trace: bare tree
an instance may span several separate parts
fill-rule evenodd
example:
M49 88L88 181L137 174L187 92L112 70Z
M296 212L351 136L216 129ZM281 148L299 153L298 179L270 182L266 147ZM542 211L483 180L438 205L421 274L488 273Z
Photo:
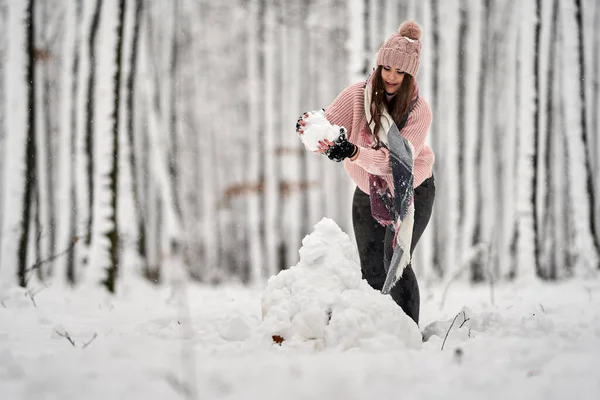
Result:
M7 28L8 24L8 7L5 0L1 0L0 3L0 86L0 193L4 193L4 189L5 153L5 147L4 143L7 129L5 115L5 105L7 101L4 77L5 75L5 63L7 58L7 44L8 32ZM4 225L3 222L4 196L0 194L0 261L2 258L2 241Z
M575 15L577 31L578 45L578 61L580 73L580 78L578 82L581 87L579 91L580 95L580 110L581 140L584 150L584 159L586 179L586 195L589 205L586 207L589 211L589 229L595 253L595 258L597 262L596 268L600 270L600 227L598 224L596 210L596 200L597 196L596 192L600 187L594 185L593 160L593 149L591 140L589 138L593 136L590 132L588 124L588 109L586 95L586 89L583 82L587 82L588 74L586 69L585 50L585 28L583 18L583 9L582 0L575 0Z
M140 188L144 180L143 174L138 165L136 132L137 134L135 98L137 94L136 78L138 70L139 48L139 44L141 25L143 13L143 0L135 0L134 19L134 23L131 44L131 50L129 63L130 67L126 82L126 103L127 133L128 145L130 149L129 156L129 160L132 177L132 190L134 210L137 224L137 232L136 249L138 254L144 265L147 269L147 254L146 217L144 213L144 205L141 199Z
M22 227L19 240L18 253L18 269L19 285L23 287L27 286L28 276L28 268L27 259L29 239L30 222L30 218L32 211L32 202L36 186L36 130L35 71L35 0L29 0L27 11L27 44L28 62L27 69L28 105L29 109L28 120L26 146L26 152L25 187L23 197L23 206L21 222Z
M70 213L69 211L69 231L68 240L75 240L77 233L77 223L79 216L79 203L77 193L78 184L77 179L77 167L79 162L78 155L78 109L77 103L81 72L81 59L80 50L83 7L82 0L76 0L74 17L75 31L74 37L73 58L71 69L72 73L70 93L71 97L70 119L69 129L70 133L69 138L69 165L68 172ZM71 284L76 283L76 271L75 260L76 248L67 254L66 269L66 279Z
M113 153L111 170L109 174L109 183L111 215L110 220L112 224L110 229L106 234L109 241L110 264L106 268L107 273L105 281L103 283L110 292L114 293L119 265L119 235L118 212L118 200L119 158L120 150L119 137L121 93L121 87L123 63L122 59L123 47L123 39L125 12L125 0L119 0L116 46L115 52L116 54L113 94L114 107L112 116L113 130L112 135Z
M95 142L94 137L95 132L94 125L96 97L95 94L97 61L96 58L96 45L99 29L103 0L97 0L95 4L90 31L88 39L89 63L88 77L86 91L87 108L85 134L85 150L87 166L87 183L88 213L87 226L85 238L85 243L88 247L92 242L93 233L95 192L94 187L95 166L94 149Z

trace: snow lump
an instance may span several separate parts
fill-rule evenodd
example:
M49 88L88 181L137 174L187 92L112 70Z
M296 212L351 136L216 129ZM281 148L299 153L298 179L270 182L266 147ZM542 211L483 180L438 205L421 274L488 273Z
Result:
M314 232L307 236L303 240L298 264L270 278L261 300L263 324L262 328L265 334L272 336L274 342L287 346L320 350L325 349L345 350L359 348L377 351L392 348L417 348L421 346L422 337L418 327L389 296L385 296L370 287L361 277L360 265L355 247L347 236L332 219L323 218L314 228Z

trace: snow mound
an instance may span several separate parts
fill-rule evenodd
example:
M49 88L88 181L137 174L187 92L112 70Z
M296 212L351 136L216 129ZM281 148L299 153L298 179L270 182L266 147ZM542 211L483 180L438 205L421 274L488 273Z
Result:
M307 112L308 116L304 118L305 125L303 129L303 133L300 137L302 142L309 151L317 151L319 146L318 142L322 140L327 139L334 142L339 136L341 127L337 125L332 125L326 118L323 110L318 110L320 111Z
M300 259L298 264L270 278L261 300L264 333L283 346L302 347L317 349L333 348L343 350L359 348L377 351L392 348L420 348L422 341L422 336L417 326L392 299L371 288L361 277L360 265L356 251L348 236L330 219L324 218L314 227L314 232L303 239L303 245L299 251Z

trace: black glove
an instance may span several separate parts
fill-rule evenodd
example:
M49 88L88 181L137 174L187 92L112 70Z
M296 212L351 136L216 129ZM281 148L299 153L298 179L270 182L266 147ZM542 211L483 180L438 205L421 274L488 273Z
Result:
M354 157L358 151L358 147L352 143L347 140L346 135L346 130L342 127L340 130L340 134L338 138L334 141L334 145L329 147L329 148L325 153L328 157L330 159L337 162L340 162L349 157L350 158Z

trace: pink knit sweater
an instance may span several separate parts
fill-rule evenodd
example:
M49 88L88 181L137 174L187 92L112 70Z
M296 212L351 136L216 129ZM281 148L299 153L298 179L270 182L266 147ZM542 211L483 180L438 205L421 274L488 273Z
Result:
M359 133L366 128L370 132L365 112L364 97L364 82L359 82L343 90L329 107L325 108L325 115L329 122L346 128L349 141L360 147L360 152L357 158L352 162L348 157L344 161L344 166L348 174L362 191L369 194L369 181L368 174L382 175L390 187L393 187L391 171L389 164L389 153L387 149L381 148L376 150L371 148L364 135ZM433 151L425 142L432 120L431 110L427 102L420 96L400 134L412 144L414 151L414 187L418 186L426 179L432 176L432 167L435 159Z

